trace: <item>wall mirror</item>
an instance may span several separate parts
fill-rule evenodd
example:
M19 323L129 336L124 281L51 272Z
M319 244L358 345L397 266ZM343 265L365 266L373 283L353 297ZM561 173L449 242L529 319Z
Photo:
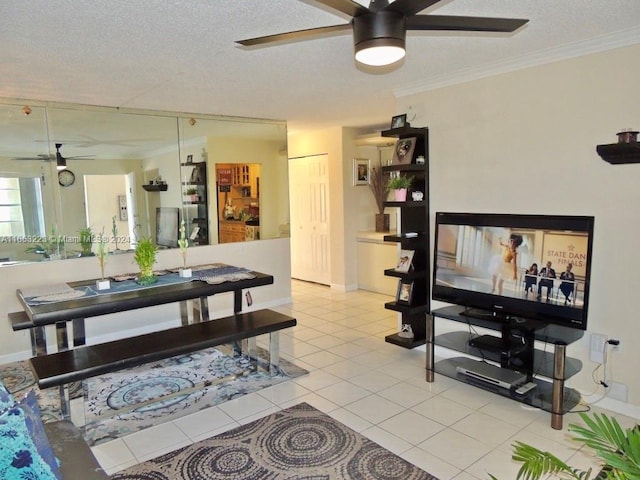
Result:
M275 238L287 235L289 218L286 122L242 118L119 109L66 104L47 104L31 100L0 100L0 262L33 261L44 259L75 258L82 255L81 235L89 226L94 235L103 234L110 237L109 250L117 252L131 249L138 238L150 237L166 248L174 248L176 232L158 231L176 222L157 220L176 210L185 224L192 246ZM229 221L239 233L232 238L220 233ZM233 216L226 216L225 203L230 203L226 213L233 210Z

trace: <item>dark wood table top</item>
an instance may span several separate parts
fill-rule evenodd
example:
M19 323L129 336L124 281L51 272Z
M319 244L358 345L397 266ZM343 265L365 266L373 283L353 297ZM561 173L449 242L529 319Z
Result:
M274 280L272 275L252 271L254 278L223 282L218 284L209 284L203 281L195 280L189 282L168 284L116 293L107 293L68 300L30 305L23 296L21 290L17 291L18 298L32 322L37 326L48 325L80 318L85 318L124 311L204 297L226 292L234 292L249 288L273 284ZM95 280L68 283L71 287L94 286Z

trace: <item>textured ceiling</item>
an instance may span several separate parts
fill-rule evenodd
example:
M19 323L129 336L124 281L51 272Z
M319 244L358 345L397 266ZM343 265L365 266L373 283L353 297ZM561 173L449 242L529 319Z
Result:
M309 0L0 0L0 97L21 98L100 105L279 119L289 121L289 130L331 126L366 126L386 123L394 111L394 95L411 92L538 63L640 42L640 0L444 0L423 13L528 18L531 22L514 34L454 34L411 32L407 33L407 57L397 66L377 72L367 71L354 62L351 34L248 50L235 44L234 40L288 31L349 22L347 17L330 12Z

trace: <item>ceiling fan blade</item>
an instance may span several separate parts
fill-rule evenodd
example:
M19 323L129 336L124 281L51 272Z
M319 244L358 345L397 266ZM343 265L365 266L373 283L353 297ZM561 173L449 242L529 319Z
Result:
M352 17L359 16L370 12L367 8L356 2L352 0L315 0L315 2L326 6L332 9L346 14Z
M246 46L254 46L283 41L289 41L302 40L318 36L326 35L334 32L347 31L351 31L351 24L345 24L343 25L337 25L301 30L253 38L244 40L236 41L236 43Z
M406 19L407 30L449 31L512 32L530 21L526 19L495 18L489 17L442 16L434 15L418 15Z
M36 155L38 156L26 157L15 157L11 159L16 160L23 160L42 161L51 161L56 159L55 155L41 154Z
M383 9L390 11L393 11L404 14L406 16L412 16L443 0L396 0L387 6Z

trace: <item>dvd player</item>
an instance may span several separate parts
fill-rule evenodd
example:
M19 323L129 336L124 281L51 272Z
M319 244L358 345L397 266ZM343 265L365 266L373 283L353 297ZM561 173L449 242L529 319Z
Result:
M496 365L490 364L485 362L468 359L464 359L456 368L457 372L478 380L503 388L508 389L526 382L528 376L512 370L502 368Z

